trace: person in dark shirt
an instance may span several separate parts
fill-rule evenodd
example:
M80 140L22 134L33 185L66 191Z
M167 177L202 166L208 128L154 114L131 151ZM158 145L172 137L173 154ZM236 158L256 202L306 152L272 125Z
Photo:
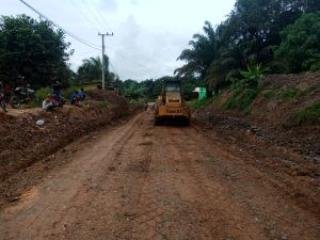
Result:
M79 93L79 95L80 101L84 101L86 98L86 94L83 88L82 87Z
M73 91L75 92L71 95L70 100L71 104L73 105L80 106L80 96L78 91Z

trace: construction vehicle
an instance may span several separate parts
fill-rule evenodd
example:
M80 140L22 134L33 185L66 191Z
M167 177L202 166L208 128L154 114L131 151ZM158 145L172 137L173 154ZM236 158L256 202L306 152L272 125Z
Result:
M176 123L184 125L189 125L190 121L191 113L183 98L181 88L181 84L179 80L166 80L163 84L161 95L158 98L155 105L155 124L158 125L169 121L172 122L172 119Z

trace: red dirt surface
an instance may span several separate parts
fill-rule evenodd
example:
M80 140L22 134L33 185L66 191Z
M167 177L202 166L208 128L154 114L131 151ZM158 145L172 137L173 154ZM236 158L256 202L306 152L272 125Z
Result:
M242 146L220 138L213 129L209 137L196 126L184 128L166 126L154 127L152 114L142 113L122 125L95 133L72 144L56 154L53 162L62 164L52 167L45 162L40 162L32 166L15 178L16 184L31 176L35 178L45 172L45 176L24 189L16 201L4 207L0 212L0 238L5 240L14 239L75 239L79 240L102 239L145 239L149 240L170 239L265 240L263 239L318 240L320 235L320 220L316 205L312 208L307 203L313 196L299 193L301 184L306 177L290 175L281 168L271 169L264 164L265 158L251 151L243 151ZM282 158L275 151L274 157ZM306 181L305 188L311 187ZM263 149L268 152L272 149ZM302 203L303 198L307 204Z
M5 114L0 114L0 134L1 138L0 145L0 179L3 180L8 176L53 153L62 147L97 128L109 124L113 121L129 113L128 105L125 99L110 92L97 91L87 93L91 96L99 96L99 99L92 98L84 103L82 107L75 107L66 105L64 108L56 110L52 112L45 112L38 109L16 110L10 110L9 115ZM45 122L43 127L36 126L36 121L42 118Z

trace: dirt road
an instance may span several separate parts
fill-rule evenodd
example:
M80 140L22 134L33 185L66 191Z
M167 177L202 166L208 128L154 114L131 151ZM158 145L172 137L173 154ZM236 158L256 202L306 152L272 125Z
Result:
M0 239L131 239L216 239L227 240L250 239L254 240L267 239L308 239L320 239L320 219L317 214L302 207L281 191L282 181L248 163L223 144L205 137L193 127L181 128L164 126L154 127L152 123L152 114L142 113L123 125L97 133L89 141L79 143L78 150L68 154L69 161L61 167L53 170L37 184L24 192L19 200L0 211Z

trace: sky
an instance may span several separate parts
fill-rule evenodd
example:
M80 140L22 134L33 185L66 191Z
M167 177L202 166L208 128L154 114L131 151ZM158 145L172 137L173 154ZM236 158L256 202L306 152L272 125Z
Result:
M188 47L188 43L192 38L192 34L201 33L204 23L207 19L215 26L225 19L234 6L235 0L127 0L26 0L31 5L57 24L73 34L91 44L101 48L101 38L98 33L114 32L114 37L106 37L106 53L110 58L111 63L110 70L119 75L122 80L128 79L141 80L161 77L165 75L172 75L175 69L184 63L177 60L182 50ZM69 60L72 69L77 70L83 59L102 55L101 51L93 49L67 36L65 40L71 43L70 49L74 49L74 53ZM18 0L0 0L0 15L12 15L25 14L39 19L38 15L31 11Z

